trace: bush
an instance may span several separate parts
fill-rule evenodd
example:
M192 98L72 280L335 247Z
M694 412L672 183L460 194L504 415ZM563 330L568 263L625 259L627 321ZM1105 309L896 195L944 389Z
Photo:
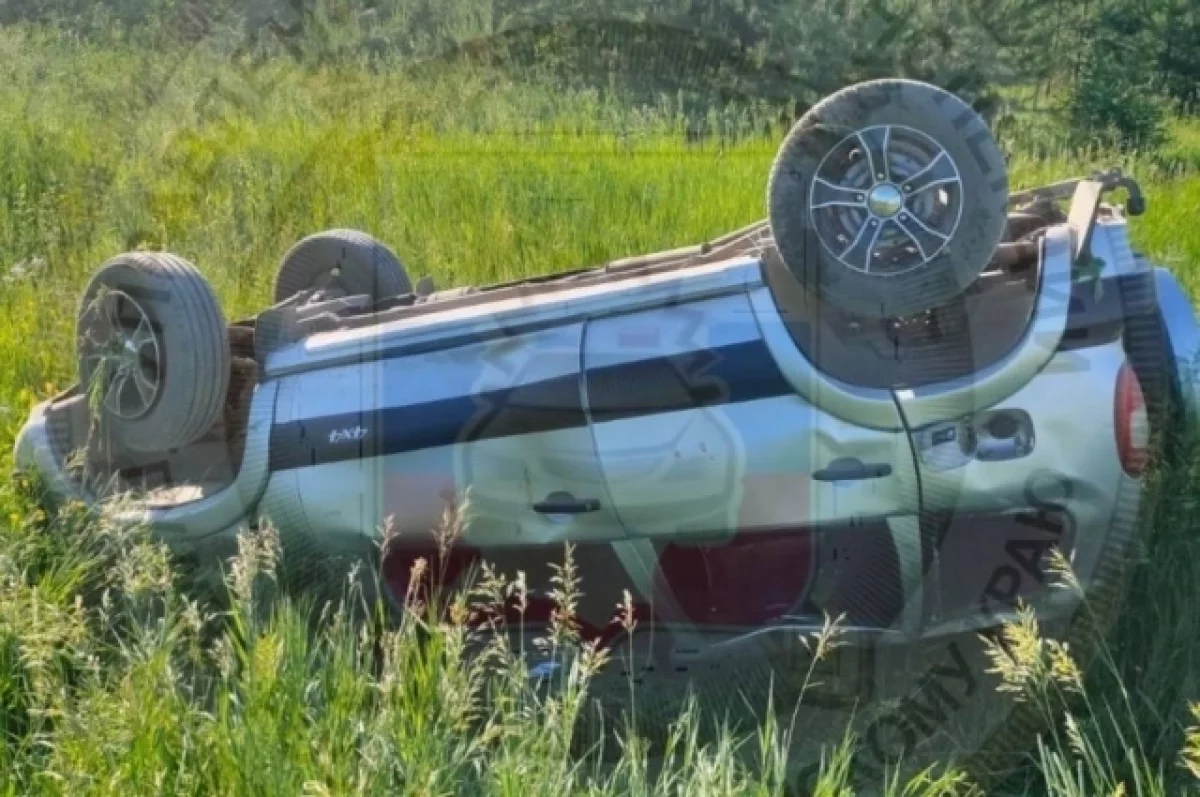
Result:
M1162 98L1154 93L1147 82L1134 82L1122 65L1109 61L1095 63L1084 73L1072 96L1070 110L1071 128L1089 142L1122 148L1152 149L1161 145L1166 139L1166 105Z
M1157 60L1158 79L1159 86L1166 95L1180 104L1185 111L1200 112L1200 8L1191 0L1169 0L1162 16L1160 45Z
M1121 3L1102 9L1086 28L1086 42L1079 75L1071 94L1069 105L1071 125L1077 134L1089 141L1124 148L1150 149L1160 145L1166 138L1167 107L1161 96L1155 93L1157 35L1153 21L1137 8Z

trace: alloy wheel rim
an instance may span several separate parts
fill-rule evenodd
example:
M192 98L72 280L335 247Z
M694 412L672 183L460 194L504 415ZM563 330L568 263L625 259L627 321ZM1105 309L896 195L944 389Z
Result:
M160 397L162 380L162 354L159 340L149 316L141 305L123 291L108 290L94 300L88 309L86 319L87 330L82 341L84 366L91 380L99 380L103 406L113 415L123 420L136 420L148 414Z
M931 137L910 127L898 125L878 125L857 130L840 140L823 158L811 183L808 204L811 225L825 250L842 266L864 274L895 276L923 266L943 255L962 221L963 185L960 171L950 154Z

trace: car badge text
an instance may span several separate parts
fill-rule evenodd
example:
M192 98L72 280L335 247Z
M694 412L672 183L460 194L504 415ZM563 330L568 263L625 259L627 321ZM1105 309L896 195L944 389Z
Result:
M329 435L329 444L335 444L360 441L368 435L368 429L359 426L337 430L332 430Z

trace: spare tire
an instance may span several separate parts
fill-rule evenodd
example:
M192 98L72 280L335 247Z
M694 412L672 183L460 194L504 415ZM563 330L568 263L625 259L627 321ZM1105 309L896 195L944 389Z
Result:
M867 316L893 317L917 314L954 298L977 278L993 255L1005 231L1008 200L1008 178L1003 156L984 120L959 98L935 86L910 80L890 79L857 84L830 96L809 110L789 132L774 161L768 187L769 222L778 252L790 272L807 290L849 312Z
M93 399L94 418L121 446L137 452L167 451L188 445L210 430L221 415L230 379L231 353L226 322L214 292L196 268L181 258L165 253L136 252L119 255L102 265L84 291L76 321L78 365L83 389Z
M302 239L285 254L277 272L274 294L275 302L282 302L305 290L320 290L344 295L366 295L375 301L412 292L411 282L402 263L388 247L368 234L356 230L336 229L315 234Z

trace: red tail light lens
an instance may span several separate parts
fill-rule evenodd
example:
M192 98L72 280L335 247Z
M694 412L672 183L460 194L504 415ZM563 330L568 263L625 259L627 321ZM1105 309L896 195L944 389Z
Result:
M1114 423L1117 447L1121 465L1127 474L1134 477L1141 476L1147 465L1149 457L1150 431L1149 419L1142 389L1135 373L1129 364L1124 364L1118 374L1114 410Z

